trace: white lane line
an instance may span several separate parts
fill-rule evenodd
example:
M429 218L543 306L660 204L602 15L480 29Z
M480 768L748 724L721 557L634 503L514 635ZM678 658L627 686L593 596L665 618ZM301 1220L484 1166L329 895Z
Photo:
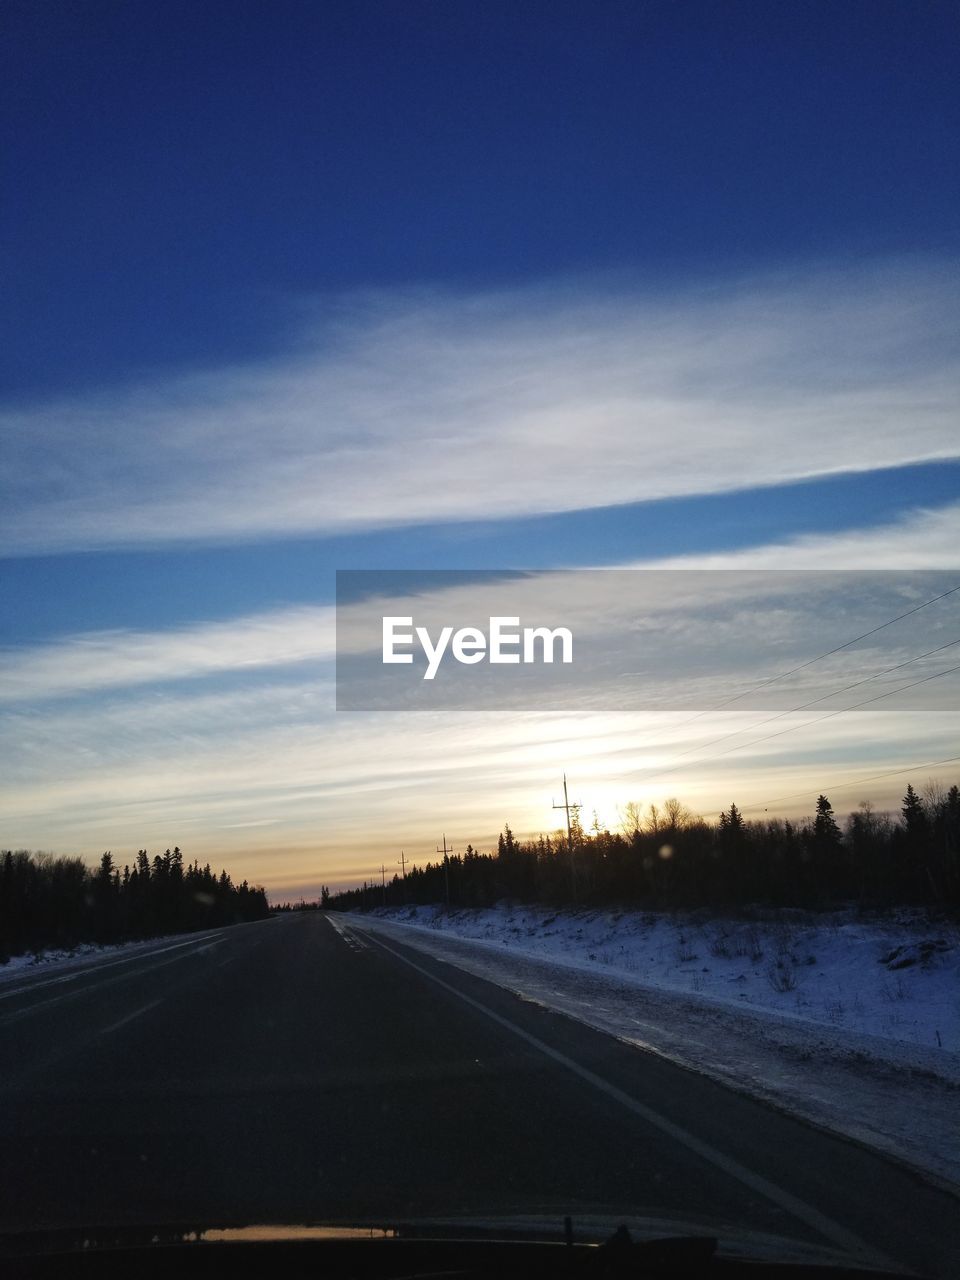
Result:
M148 958L181 948L219 937L219 932L195 937L163 947L140 951L116 960L100 963L92 960L87 967L70 973L30 983L13 989L0 992L0 1001L8 999L53 985L59 985L94 975L117 966Z
M379 937L367 935L369 941L387 952L572 1073L731 1178L775 1204L837 1246L876 1268L896 1270L898 1264L873 1248L857 1236L812 1206L752 1171L661 1115L592 1071L586 1068L386 944Z
M326 918L334 929L351 950L357 952L367 949L369 944L349 927L341 923L328 914Z
M214 949L222 939L216 940L184 956L174 956L145 967L142 971L118 974L93 984L52 996L28 1005L24 1008L0 1016L0 1026L14 1023L30 1016L36 1012L75 998L96 994L115 984L150 973L198 954L202 954ZM151 958L163 952L150 952ZM178 944L178 948L166 948L162 950L177 950L182 944Z
M163 1002L163 996L145 1005L106 1027L101 1030L100 1034L105 1035L109 1034L128 1024L145 1013L156 1007Z

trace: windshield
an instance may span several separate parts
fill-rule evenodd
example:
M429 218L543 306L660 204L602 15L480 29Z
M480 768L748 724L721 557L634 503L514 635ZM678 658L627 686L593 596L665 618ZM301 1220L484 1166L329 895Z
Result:
M859 0L838 4L362 0L128 3L6 3L0 69L5 150L0 662L0 1231L7 1251L46 1240L249 1239L264 1231L354 1232L558 1240L714 1238L720 1255L948 1276L960 1268L956 1094L960 1078L960 822L957 372L957 21L946 8Z

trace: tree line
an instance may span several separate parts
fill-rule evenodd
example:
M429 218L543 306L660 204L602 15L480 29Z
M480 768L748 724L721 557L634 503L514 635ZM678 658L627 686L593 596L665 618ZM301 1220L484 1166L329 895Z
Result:
M922 797L910 784L898 815L877 812L865 801L840 826L828 797L820 794L813 815L798 821L776 818L747 821L734 803L712 823L694 814L675 798L661 807L627 805L621 830L613 834L596 823L588 834L576 820L571 830L521 841L505 826L495 853L483 854L468 845L465 852L412 868L384 885L376 880L333 895L324 887L321 903L341 910L445 902L458 906L483 907L505 898L517 901L584 905L629 904L656 909L699 908L735 909L760 904L821 909L853 901L870 909L915 904L957 911L960 906L960 791L932 784Z
M246 880L236 886L224 869L217 876L208 865L185 865L179 847L151 857L145 849L139 850L133 865L116 866L111 852L105 852L94 871L79 858L10 850L0 852L0 960L32 950L54 947L72 947L82 943L110 943L265 919L270 913L264 888L249 886Z

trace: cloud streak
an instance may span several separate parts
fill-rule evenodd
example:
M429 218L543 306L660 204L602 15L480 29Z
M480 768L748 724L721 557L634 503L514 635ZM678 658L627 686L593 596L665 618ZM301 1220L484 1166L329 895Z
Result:
M875 529L797 538L784 544L637 564L633 568L720 571L713 574L671 574L643 601L600 572L544 573L418 592L417 621L437 629L470 608L479 615L516 614L527 620L534 600L550 625L571 625L578 636L602 633L616 641L643 634L670 635L678 646L709 612L710 642L718 656L730 639L719 629L722 609L724 622L733 622L734 652L742 656L740 632L756 607L763 610L762 633L765 648L786 641L777 628L786 626L794 643L817 649L821 605L810 615L809 600L828 590L835 569L839 592L874 590L861 574L865 570L917 570L916 591L933 595L944 586L936 571L959 569L956 547L960 545L960 504L933 511L922 511ZM196 698L218 696L206 690L207 679L220 677L239 682L314 663L313 678L322 682L330 707L338 629L341 652L361 652L367 642L367 631L355 625L350 607L343 610L338 627L333 606L297 606L165 630L89 632L66 636L52 642L0 650L0 705L14 705L86 694L104 695L127 688L197 682ZM764 597L788 594L797 600L781 620L771 613ZM731 585L726 570L762 571L737 581L734 614L729 616ZM382 598L382 613L408 613L410 598ZM822 577L813 583L780 571L819 570ZM881 617L884 605L872 599L868 616ZM902 602L894 595L889 602L889 617L898 613ZM262 695L253 687L246 693L254 702ZM641 574L636 589L647 586ZM737 622L738 609L747 619Z
M616 823L616 806L628 800L659 803L672 794L707 814L734 800L747 807L808 789L778 811L808 813L819 790L837 787L840 810L866 796L892 806L908 780L900 775L863 787L848 784L877 772L954 755L956 675L761 743L754 740L953 662L946 654L895 677L758 728L764 714L746 702L720 709L719 702L739 689L743 670L716 672L700 706L718 708L693 720L689 712L658 712L335 714L331 679L332 619L329 609L283 611L162 632L78 636L8 655L0 809L5 815L3 843L77 850L92 858L108 846L125 858L137 847L179 843L193 855L243 863L253 878L272 884L314 884L361 876L400 847L421 858L433 850L434 825L461 841L490 842L503 820L520 830L550 829L557 781L564 769L571 774L588 823L597 807L602 821ZM751 684L895 614L889 601L852 597L836 637L821 634L819 612L807 608L802 576L796 575L796 599L754 632L755 645L739 654ZM957 596L880 637L795 676L786 686L788 707L931 648L934 628L955 639ZM675 617L667 608L654 625L721 624L714 602L679 583ZM893 553L900 539L914 547L915 525L895 525L858 544L866 566ZM575 604L585 625L596 607L587 596ZM543 575L560 599L566 593L562 575ZM635 619L636 605L625 599L618 626ZM761 594L736 603L749 612L762 604ZM444 608L442 592L424 608Z
M4 843L79 850L92 859L108 847L122 860L143 844L152 849L177 842L192 856L234 862L249 854L251 876L268 884L329 882L336 866L347 880L367 873L383 859L391 863L401 847L418 862L433 854L434 836L445 830L460 850L468 839L487 849L505 820L520 831L553 829L558 819L552 808L562 771L569 771L589 825L595 807L604 822L616 823L616 807L630 800L659 803L675 794L701 812L714 813L734 800L745 806L807 789L786 811L809 813L818 791L888 768L955 755L954 714L912 716L888 711L838 718L828 733L804 733L721 759L689 760L679 753L731 725L731 714L685 726L671 715L516 716L506 729L501 718L476 714L455 719L377 715L345 719L319 713L293 725L283 713L271 715L267 699L240 734L227 699L219 716L211 705L179 704L180 743L156 735L148 703L138 696L102 724L86 727L86 754L76 750L78 723L70 713L51 707L38 723L15 726L18 753L34 734L45 738L42 767L5 777L0 796L5 815ZM862 790L881 804L894 803L907 779L897 778ZM854 787L837 805L854 808L862 793ZM127 719L127 732L114 740L121 718Z
M314 661L330 661L335 654L335 619L332 607L294 607L221 622L199 623L183 628L152 632L116 631L84 633L43 645L9 651L0 657L0 703L53 697L224 674L246 673Z
M532 514L742 488L953 456L960 363L943 336L956 329L956 266L941 263L755 279L668 294L592 283L469 297L427 291L317 304L298 352L284 361L217 370L66 401L5 410L0 417L7 466L0 493L0 536L9 553L158 545L192 539L235 540Z
M781 542L732 551L663 558L636 566L677 569L756 570L858 570L862 569L941 571L960 570L960 504L952 504L937 509L913 511L886 525L837 533L809 534Z

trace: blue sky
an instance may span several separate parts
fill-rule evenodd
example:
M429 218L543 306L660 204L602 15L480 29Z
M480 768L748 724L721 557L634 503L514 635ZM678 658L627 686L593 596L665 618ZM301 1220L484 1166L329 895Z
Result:
M960 239L958 14L949 6L890 3L272 3L8 3L4 6L0 98L5 143L0 388L3 659L32 691L10 699L17 778L0 797L0 843L82 851L180 842L243 862L259 880L307 887L376 863L397 832L374 805L361 838L351 795L385 772L385 748L347 749L360 729L330 715L326 617L336 568L521 568L641 563L927 569L955 567L960 528L956 332ZM538 796L562 762L600 779L610 760L573 730L514 793L497 760L463 752L479 798L432 778L429 806L483 838L509 818L518 828L553 822ZM303 818L288 822L276 802L249 816L247 768L270 782L248 735L275 733L326 779L341 756L353 772L334 785L303 783ZM752 773L699 788L705 810L775 766L758 757ZM143 674L117 692L106 668L130 662ZM268 712L269 638L283 698ZM398 822L412 842L428 819L413 807ZM603 795L637 800L627 771ZM148 731L171 698L179 715ZM837 743L823 750L836 778ZM270 829L270 842L236 834Z
M12 0L4 6L6 325L2 346L4 382L23 397L134 378L150 371L283 353L300 338L297 300L333 292L445 283L484 290L586 270L628 274L654 288L764 265L800 268L809 260L958 252L956 139L960 126L956 88L958 17L952 6L862 1L789 4L551 3L265 3L235 0L105 3Z

